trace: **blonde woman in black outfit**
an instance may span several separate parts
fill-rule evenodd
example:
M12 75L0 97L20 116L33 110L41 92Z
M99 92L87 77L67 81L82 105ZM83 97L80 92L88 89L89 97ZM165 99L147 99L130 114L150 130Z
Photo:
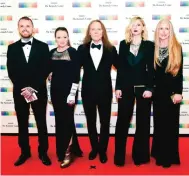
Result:
M63 27L60 27L55 30L55 37L57 44L57 48L52 49L50 53L51 53L51 70L52 74L51 83L51 98L54 110L55 115L56 129L55 127L56 133L56 151L58 159L61 163L61 168L68 167L72 162L75 156L82 156L82 152L79 146L76 134L74 119L74 110L76 98L76 94L80 77L80 72L78 68L78 58L75 49L70 46L70 43L67 29Z
M183 59L181 47L176 38L174 33L172 23L168 20L161 20L158 24L156 28L155 35L155 55L154 59L155 71L155 82L154 101L153 105L154 109L154 134L152 148L152 155L156 160L156 164L167 168L174 164L180 164L179 151L178 147L179 127L180 103L182 100L183 78L182 70L183 66Z
M116 125L115 138L115 147L114 164L118 166L123 166L125 163L126 144L130 122L133 115L133 110L136 98L136 129L132 153L132 157L134 161L135 165L139 165L144 164L150 161L150 150L149 146L150 126L151 104L151 99L153 88L153 83L154 71L153 66L154 48L154 44L147 40L147 32L145 24L143 20L139 17L135 17L131 19L131 20L126 30L126 39L120 42L119 57L119 62L117 70L116 91L116 95L118 99L118 116Z

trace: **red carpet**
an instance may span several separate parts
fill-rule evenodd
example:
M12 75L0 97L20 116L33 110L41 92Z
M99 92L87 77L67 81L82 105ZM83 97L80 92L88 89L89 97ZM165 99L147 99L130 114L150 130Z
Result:
M131 137L129 138L128 143L127 158L127 162L125 166L121 168L116 167L113 163L114 147L114 137L111 137L110 139L108 151L108 162L105 164L101 164L98 157L93 161L88 161L88 155L90 148L88 137L79 137L80 144L82 149L84 153L84 158L77 158L73 164L69 168L61 169L57 160L55 152L55 137L49 137L49 155L52 161L52 165L48 167L43 165L38 158L37 147L38 143L37 142L37 137L35 136L30 137L30 143L32 150L32 157L24 164L18 167L14 167L13 163L14 163L18 156L19 156L20 152L19 148L17 144L17 136L1 136L1 175L55 175L59 174L63 175L68 174L88 174L90 175L101 174L115 175L122 174L129 175L127 174L136 175L140 174L147 175L189 175L189 137L181 137L179 142L180 148L181 166L174 165L167 169L161 168L163 167L156 166L153 158L151 158L151 163L137 167L133 163L131 157L131 151L133 138ZM90 166L96 166L96 169L93 167Z

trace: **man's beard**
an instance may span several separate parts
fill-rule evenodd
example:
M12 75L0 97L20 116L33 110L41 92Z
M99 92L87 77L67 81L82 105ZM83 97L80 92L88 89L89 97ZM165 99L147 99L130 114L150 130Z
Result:
M25 39L28 39L32 37L32 34L25 36L23 36L20 32L20 36Z

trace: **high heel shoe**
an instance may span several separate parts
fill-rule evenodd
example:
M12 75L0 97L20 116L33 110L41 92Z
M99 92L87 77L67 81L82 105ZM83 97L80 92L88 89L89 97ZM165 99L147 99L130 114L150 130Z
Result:
M72 153L70 153L66 155L64 159L60 165L61 168L64 168L69 167L74 160L74 157Z
M60 167L63 168L69 167L74 160L74 156L72 152L70 152L70 148L68 146L68 150L66 152L64 160L61 162Z

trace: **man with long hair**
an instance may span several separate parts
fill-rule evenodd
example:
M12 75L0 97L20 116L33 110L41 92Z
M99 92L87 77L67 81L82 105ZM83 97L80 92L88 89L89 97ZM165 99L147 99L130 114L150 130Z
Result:
M82 92L81 92L84 110L86 116L87 122L88 132L92 149L89 155L89 160L94 160L99 152L100 158L100 163L107 163L107 157L106 153L108 145L109 135L109 129L111 112L112 92L112 85L110 72L111 70L112 64L116 65L117 56L117 52L114 46L109 42L106 30L104 24L99 20L94 20L89 24L83 44L79 46L78 50L78 54L80 61L81 66L83 66L84 73L82 83ZM97 112L97 108L99 112L100 124L101 124L100 129L99 140L98 137L96 126Z

